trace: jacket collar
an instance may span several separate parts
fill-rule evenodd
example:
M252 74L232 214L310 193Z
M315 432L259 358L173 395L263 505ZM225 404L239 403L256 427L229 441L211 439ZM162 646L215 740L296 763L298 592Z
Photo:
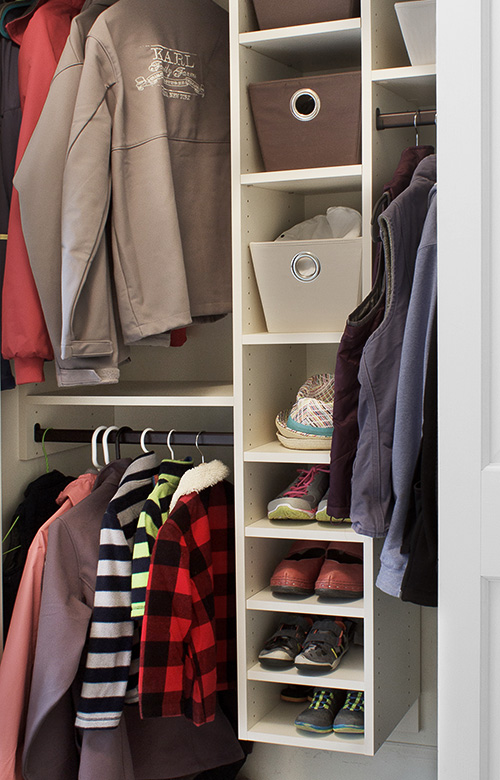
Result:
M219 460L214 460L207 463L202 463L197 466L192 468L183 475L175 492L172 497L170 505L170 512L172 511L177 501L183 496L194 492L198 493L205 489L212 487L226 478L229 474L229 468Z

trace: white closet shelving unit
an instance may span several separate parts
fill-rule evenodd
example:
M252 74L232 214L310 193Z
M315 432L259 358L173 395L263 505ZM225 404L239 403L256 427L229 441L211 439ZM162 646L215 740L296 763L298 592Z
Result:
M236 521L240 737L269 743L373 754L416 700L419 692L419 610L376 591L374 585L380 542L355 535L348 526L266 520L266 505L294 476L298 465L329 462L328 451L303 453L284 448L276 441L274 420L277 412L290 406L301 383L313 373L333 370L341 333L267 333L248 248L249 241L272 241L282 230L335 204L356 207L363 215L363 290L370 289L371 244L369 226L372 202L397 165L401 150L414 143L414 132L405 129L377 132L374 128L375 107L387 112L435 106L435 69L430 66L410 68L391 1L362 0L361 19L258 31L250 0L229 0L231 52L234 295L233 320L193 328L183 349L134 351L131 366L123 368L121 384L105 388L57 390L54 382L18 392L20 408L20 458L41 456L41 446L32 442L35 421L44 427L87 427L105 424L197 430L234 430L234 477L236 497ZM248 100L247 86L250 82L348 69L362 69L362 165L272 172L264 172ZM364 599L319 602L316 596L293 601L270 593L268 578L295 539L354 540L364 547ZM334 673L307 677L292 669L288 672L263 670L257 659L262 644L275 629L280 613L289 611L309 615L337 615L356 619L363 627L364 645L353 646ZM304 705L285 704L278 696L282 685L290 683L318 684L365 692L365 735L305 735L294 728L295 715ZM211 448L209 455L229 460L227 450L219 454ZM47 445L48 453L73 445Z
M348 205L363 212L363 290L365 295L371 284L371 254L370 223L372 204L397 166L402 149L415 144L414 130L375 131L375 107L385 112L435 107L435 67L429 66L410 67L392 3L387 0L361 0L361 18L269 30L258 30L251 0L230 0L232 99L235 414L235 471L237 518L240 736L256 741L373 755L416 700L419 692L419 609L384 595L373 586L382 542L356 535L348 525L267 520L266 504L293 478L298 465L329 462L329 451L300 452L284 448L276 439L274 419L278 411L291 407L300 384L313 373L333 370L341 333L267 333L249 250L249 241L273 241L283 230L334 205ZM249 83L358 68L362 71L362 165L265 172L252 118L247 89ZM301 599L272 595L268 583L273 570L296 539L357 541L364 549L364 598L357 600L319 600L314 596ZM335 672L311 677L292 668L286 671L264 669L257 660L259 651L285 611L313 616L333 615L354 618L363 627L364 644L352 646ZM280 701L280 688L291 683L365 691L365 735L310 735L295 729L294 718L306 705ZM420 143L433 143L433 129L420 130ZM287 306L286 300L276 300L276 306Z

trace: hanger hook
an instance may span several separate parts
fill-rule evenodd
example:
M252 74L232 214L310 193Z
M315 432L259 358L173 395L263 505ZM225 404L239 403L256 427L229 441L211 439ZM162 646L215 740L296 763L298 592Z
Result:
M150 432L154 432L154 429L150 428L146 428L142 431L140 439L140 445L143 452L147 453L151 451L147 450L145 442L147 433Z
M201 431L197 433L195 442L195 446L199 453L201 457L201 462L205 464L205 459L203 454L200 448L198 443L200 435L204 432L202 431Z
M175 456L170 441L171 441L171 437L175 430L176 429L171 429L167 437L167 445L169 449L172 461L173 460L175 460Z
M100 470L104 467L98 463L97 457L97 441L98 437L101 432L106 430L107 426L103 425L97 427L94 431L92 435L91 446L91 455L92 463L95 469Z
M120 459L121 455L120 450L120 441L121 435L125 432L130 432L133 430L128 426L122 426L116 431L114 445L115 443L115 456L116 460Z
M42 450L44 456L46 469L46 473L49 474L50 471L49 460L45 445L45 438L47 434L52 428L48 427L50 428L46 428L42 436L41 444Z
M417 118L419 113L420 113L418 109L414 114L414 119L413 123L415 131L415 135L416 139L415 144L417 147L419 144L419 136L417 124Z
M112 431L118 431L118 426L113 425L106 428L102 438L102 443L103 453L105 465L109 464L111 460L109 452L108 437Z

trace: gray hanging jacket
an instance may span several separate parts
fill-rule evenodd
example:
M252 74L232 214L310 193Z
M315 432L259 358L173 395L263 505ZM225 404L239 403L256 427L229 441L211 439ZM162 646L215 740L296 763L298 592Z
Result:
M418 247L428 208L428 194L436 180L436 156L430 155L420 162L407 189L392 202L378 219L384 244L386 275L386 300L384 317L380 325L367 341L360 362L359 377L360 387L358 413L359 437L352 478L351 520L354 531L372 537L383 537L387 533L393 509L393 499L391 473L395 410L402 345Z

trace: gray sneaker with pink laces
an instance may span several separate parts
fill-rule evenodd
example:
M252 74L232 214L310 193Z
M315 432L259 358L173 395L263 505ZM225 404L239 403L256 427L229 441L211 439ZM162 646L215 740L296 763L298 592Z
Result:
M314 520L318 506L328 488L329 482L329 468L325 465L314 465L303 469L298 469L298 477L274 499L268 503L268 519Z

